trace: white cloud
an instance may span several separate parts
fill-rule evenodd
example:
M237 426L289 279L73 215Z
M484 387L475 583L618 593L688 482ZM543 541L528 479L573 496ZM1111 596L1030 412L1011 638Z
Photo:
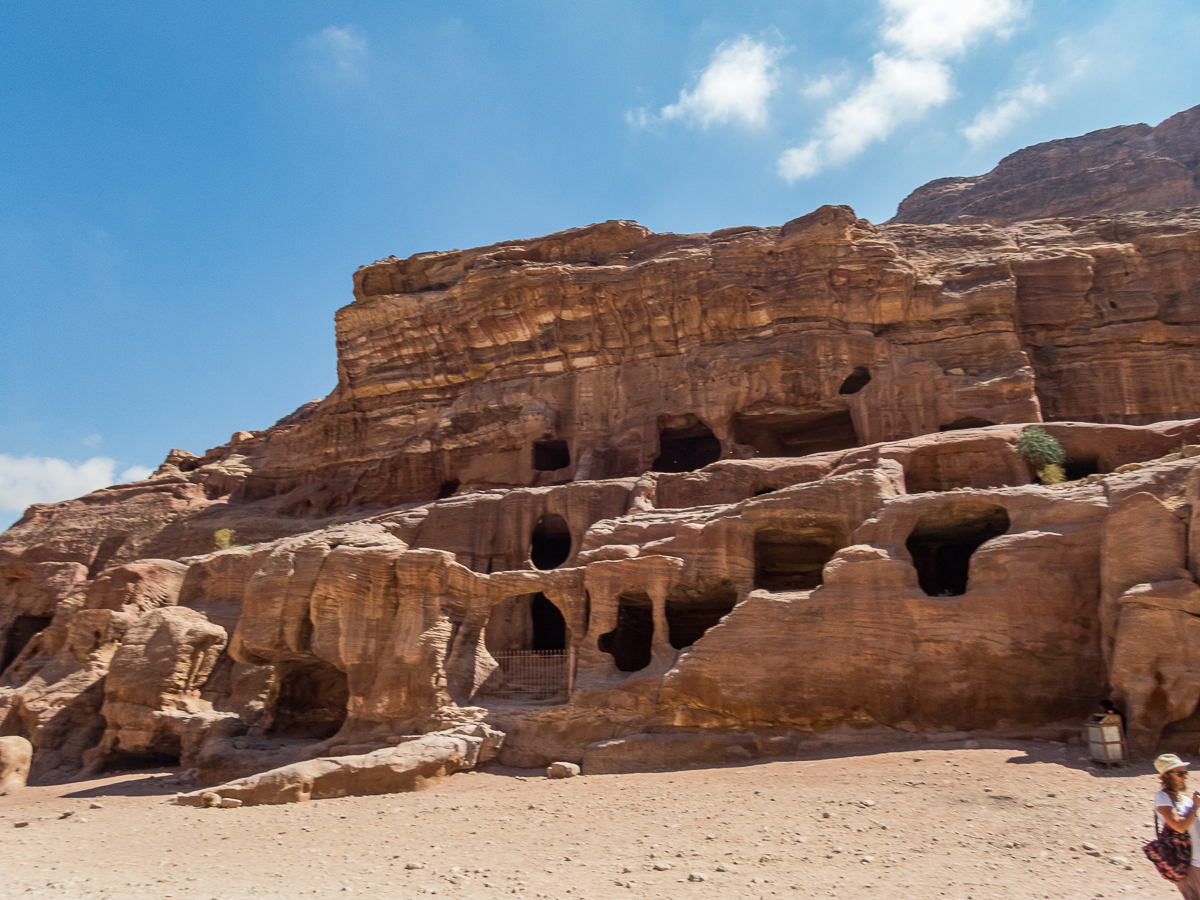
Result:
M106 457L97 457L75 464L58 458L28 457L17 458L0 453L0 509L22 511L31 504L55 502L73 498L110 485L118 481L114 476L115 461ZM153 470L135 465L123 471L121 481L144 480Z
M1040 83L1029 83L1020 89L1000 94L995 104L979 112L970 125L963 128L962 132L974 148L983 145L1006 133L1035 108L1046 104L1049 100L1049 92L1046 86Z
M991 35L1007 36L1018 18L1024 11L1024 3L1019 0L882 0L888 16L883 32L884 39L893 44L904 54L919 57L941 59L961 55L973 44Z
M147 480L153 474L154 470L148 467L140 465L133 465L120 474L120 483L127 483Z
M887 17L880 36L890 48L873 55L871 72L848 97L828 111L809 142L784 152L777 163L780 174L791 182L845 162L862 152L869 144L886 139L900 125L919 118L954 97L953 71L948 63L985 37L1006 36L1025 10L1024 0L882 0Z
M659 114L663 120L681 120L698 124L705 128L737 121L752 128L764 125L768 119L767 100L779 84L778 61L783 53L782 48L745 36L725 42L715 50L709 63L692 90L682 90L677 103L664 107ZM651 118L644 109L628 113L625 118L632 124L644 126Z
M364 35L353 24L340 27L331 25L309 36L304 40L304 45L315 68L325 74L340 78L357 76L369 55L368 43Z
M824 75L817 79L808 81L801 90L802 95L811 100L822 100L832 96L836 89L836 83L830 76Z
M85 437L81 440L81 443L86 446L94 446L103 442L102 436L98 434L92 434Z

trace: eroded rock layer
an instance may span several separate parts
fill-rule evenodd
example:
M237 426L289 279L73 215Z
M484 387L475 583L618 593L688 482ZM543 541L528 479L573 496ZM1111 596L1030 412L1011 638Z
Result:
M209 784L277 769L343 779L338 757L401 768L389 749L422 735L485 727L505 733L500 759L513 766L582 761L586 771L615 771L635 757L751 756L845 735L978 731L1059 735L1104 700L1125 709L1135 750L1145 753L1200 731L1196 502L1200 404L1200 210L969 226L871 225L844 207L826 207L778 228L737 228L706 235L656 235L631 222L611 222L533 240L377 262L355 274L355 302L338 313L338 387L264 432L244 432L200 457L174 450L151 479L32 509L0 539L0 732L32 741L35 779L142 761L179 760ZM1062 448L1064 484L1044 484L1016 448L1025 425L1040 422ZM742 736L682 746L694 734Z
M1144 124L1113 127L1072 138L1055 140L1025 148L1005 157L992 171L980 176L940 178L917 189L902 202L892 222L913 224L974 223L1006 224L1017 221L1067 215L1083 216L1200 206L1200 105L1167 118L1155 128Z

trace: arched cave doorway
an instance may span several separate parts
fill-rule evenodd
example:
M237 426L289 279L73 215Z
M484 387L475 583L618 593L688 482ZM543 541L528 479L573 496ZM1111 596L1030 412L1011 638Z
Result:
M346 719L349 696L347 674L326 662L317 660L302 662L282 663L279 667L279 685L272 724L268 731L268 736L323 740L336 734Z
M722 451L721 444L710 428L693 415L688 413L677 426L660 428L659 443L659 454L650 467L653 472L677 473L693 471L720 460Z
M958 596L967 592L971 557L982 544L1007 532L1010 526L1009 514L1002 506L989 506L966 510L956 510L951 508L924 516L918 520L905 544L916 568L921 589L930 597Z
M863 389L871 380L871 375L867 366L857 366L853 370L844 380L839 388L839 394L844 395L849 395L857 393Z
M654 629L652 603L650 597L644 592L629 592L619 595L617 621L614 630L600 636L597 643L598 649L611 655L618 669L627 672L634 672L645 668L651 661Z
M737 602L737 591L731 582L727 581L711 586L700 587L679 585L666 597L665 610L670 645L676 649L683 649L691 646L733 609Z
M518 595L507 598L493 607L484 632L485 647L490 654L518 651L542 651L565 650L569 642L569 630L562 612L543 592L532 594Z
M832 524L814 524L806 525L789 523L783 526L763 528L756 532L754 544L755 564L755 588L776 592L813 590L823 583L823 569L837 551L846 545L847 538L842 527Z
M567 521L559 514L548 514L541 517L536 526L531 537L530 558L532 565L539 570L550 570L559 567L570 558L572 543L572 537Z
M22 615L17 617L10 626L5 640L3 656L0 660L0 675L4 672L22 652L31 639L50 625L53 617L41 616Z
M103 760L103 770L116 772L143 769L178 767L181 761L182 741L179 735L168 733L160 733L155 739L153 744L144 750L132 751L118 749L110 751Z
M533 468L538 471L556 471L569 467L571 462L568 442L564 440L542 440L533 443Z

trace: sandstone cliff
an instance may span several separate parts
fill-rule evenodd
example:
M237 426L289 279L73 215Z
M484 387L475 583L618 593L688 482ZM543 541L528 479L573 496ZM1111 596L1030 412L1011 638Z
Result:
M540 238L374 263L355 274L355 301L337 314L338 384L332 394L259 433L242 432L200 457L174 450L151 479L32 509L0 539L0 731L33 741L35 778L65 777L82 767L177 759L211 782L323 756L364 757L416 735L486 724L507 733L500 759L519 766L585 758L597 741L610 771L626 736L744 731L738 752L768 752L833 733L979 730L1060 735L1103 698L1124 704L1140 752L1196 731L1197 500L1200 411L1200 210L1041 220L1007 225L872 225L845 207L826 207L777 228L730 228L710 235L656 235L631 222L611 222ZM1038 421L1063 445L1067 485L1042 485L1014 447L1024 426ZM236 546L214 551L214 533L232 527Z
M1153 128L1144 124L1108 128L1077 137L1055 140L1025 148L1005 157L992 171L980 176L940 178L916 189L901 203L892 223L925 224L1010 223L1015 221L1062 216L1088 216L1200 205L1200 105L1175 115Z

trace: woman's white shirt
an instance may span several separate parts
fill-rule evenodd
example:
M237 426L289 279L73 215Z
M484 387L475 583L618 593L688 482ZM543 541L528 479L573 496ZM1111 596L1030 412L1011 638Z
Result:
M1167 806L1174 808L1178 816L1185 817L1191 812L1193 805L1191 795L1181 795L1179 801L1173 801L1168 793L1162 790L1156 793L1154 803L1156 820L1160 831L1168 827L1164 819L1158 811L1159 807ZM1200 818L1192 822L1188 830L1192 846L1192 858L1191 865L1200 867Z

